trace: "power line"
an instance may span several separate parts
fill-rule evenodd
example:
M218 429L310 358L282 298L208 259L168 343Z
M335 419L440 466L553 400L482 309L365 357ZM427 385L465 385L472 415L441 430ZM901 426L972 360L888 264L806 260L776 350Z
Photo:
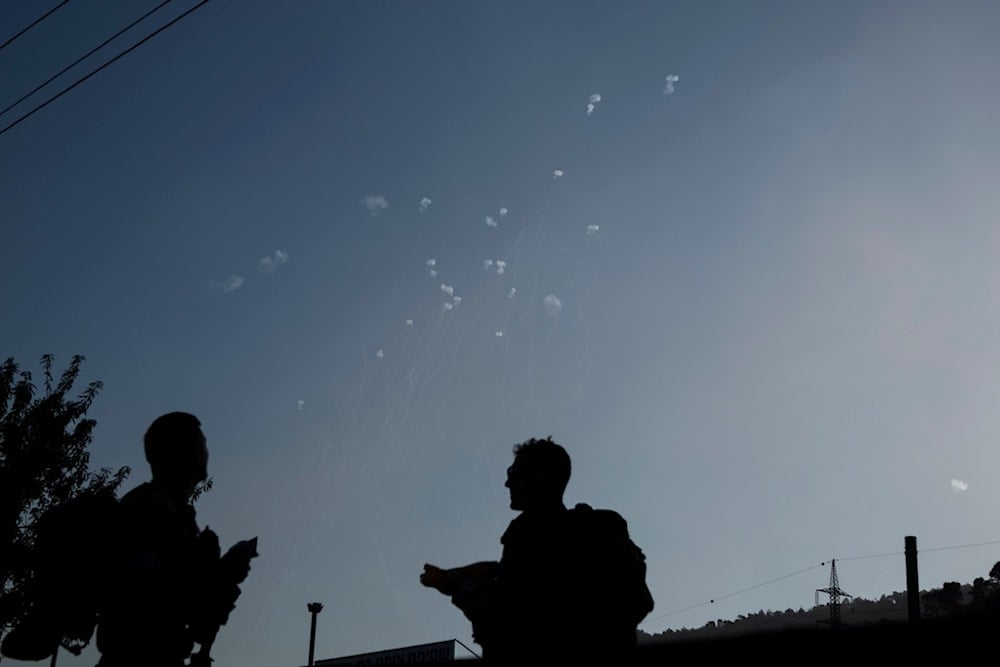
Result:
M137 48L156 35L170 27L208 2L210 0L201 0L200 2L144 38L75 82L44 102L40 104L5 127L0 131L0 135L5 133L35 113L99 72L108 66Z
M72 63L61 70L2 110L0 110L0 115L4 114L69 70L75 66L142 21L172 1L173 0L165 0L125 27L120 30L84 55L78 58Z
M657 620L696 609L705 606L713 604L717 601L727 599L745 593L806 572L821 567L825 567L827 563L834 559L830 559L817 565L810 566L788 574L721 596L716 597L703 602L644 620L646 622ZM993 541L940 547L920 550L923 553L960 549L1000 544L1000 540ZM839 561L847 561L902 556L905 552L887 552L887 553L864 555L835 559Z
M693 606L671 612L648 619L643 622L656 620L701 607L710 604L714 604L717 600L721 600L733 597L749 591L769 585L778 581L792 577L823 566L822 562L821 564L813 565L785 575L742 589L738 591L711 599Z
M6 47L22 35L49 16L61 7L65 5L70 0L64 0L48 11L29 25L24 28L16 34L8 39L0 46L0 50Z
M925 553L929 552L968 548L982 546L986 546L1000 544L1000 540L987 542L960 545L925 549L920 550Z

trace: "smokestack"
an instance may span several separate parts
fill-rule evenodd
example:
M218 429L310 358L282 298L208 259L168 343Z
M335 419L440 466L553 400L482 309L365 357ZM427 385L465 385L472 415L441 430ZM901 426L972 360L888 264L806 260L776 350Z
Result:
M907 598L908 622L915 623L920 620L920 595L918 577L917 555L916 536L905 536L904 541L905 550L904 548L906 568Z

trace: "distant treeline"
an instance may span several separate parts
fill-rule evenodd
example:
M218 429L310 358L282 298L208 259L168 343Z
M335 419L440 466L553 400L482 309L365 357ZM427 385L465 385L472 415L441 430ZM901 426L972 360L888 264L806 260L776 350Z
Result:
M737 636L742 634L812 628L830 623L830 609L828 604L821 604L808 609L800 608L796 610L789 608L783 611L763 610L740 616L733 620L717 619L697 628L667 629L651 635L639 629L639 642L645 644L678 640L696 640ZM948 581L940 588L921 591L921 612L923 618L935 618L963 612L973 612L983 609L994 609L1000 605L1000 561L990 570L989 577L977 577L971 585ZM875 600L860 598L847 598L841 602L840 620L843 625L858 628L877 624L907 621L907 593L894 591Z

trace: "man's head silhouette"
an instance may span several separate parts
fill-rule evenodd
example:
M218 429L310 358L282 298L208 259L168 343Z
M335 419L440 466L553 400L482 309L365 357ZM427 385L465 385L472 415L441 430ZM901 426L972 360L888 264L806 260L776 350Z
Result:
M207 479L208 452L205 437L200 427L200 422L194 415L183 412L172 412L161 416L152 422L144 436L144 447L146 459L149 463L154 481L165 486L185 499L189 498L199 483Z
M571 463L569 455L562 446L554 442L551 437L543 439L530 439L514 447L515 460L507 470L507 479L505 485L510 491L510 508L519 511L538 509L549 506L561 506L563 495L571 474Z

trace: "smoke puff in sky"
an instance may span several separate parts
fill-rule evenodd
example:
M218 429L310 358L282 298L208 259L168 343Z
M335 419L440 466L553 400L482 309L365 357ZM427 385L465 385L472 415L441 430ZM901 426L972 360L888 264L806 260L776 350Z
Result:
M437 270L431 269L430 272L431 277L436 277L438 274Z
M303 400L298 400L297 403L297 411L302 412L304 405L305 401Z
M495 331L495 336L499 338L502 337L503 337L503 332L502 330L499 330Z
M553 171L553 178L556 179L561 177L564 175L564 171L560 169L557 169Z
M964 482L957 479L951 479L951 485L952 489L958 492L965 492L968 488L968 484Z
M496 227L498 224L496 220L491 216L486 216L485 219L485 224L489 227Z
M485 259L483 263L484 267L484 270L488 270L492 267L493 263L493 259Z
M454 306L451 302L445 302L443 305L443 310L447 311L452 310Z
M443 283L440 286L441 291L451 296L453 295L454 291L454 287Z
M551 314L555 314L561 311L562 307L562 302L555 294L550 294L543 298L543 303L547 311Z
M508 293L507 298L512 299L515 297L517 290L516 288L512 287Z
M599 230L599 226L595 224L587 225L586 232L588 236L596 234Z
M665 87L663 92L668 95L674 93L675 89L674 85L679 79L678 75L671 74L666 77L666 82Z
M222 283L221 288L224 293L230 293L240 288L245 282L241 276L236 275L232 275Z
M432 267L436 265L436 259L432 258L426 260L425 264L430 267Z
M433 201L429 198L425 197L420 200L419 206L419 212L426 212Z
M369 212L372 217L376 216L381 211L387 209L389 205L386 198L382 195L376 195L370 194L363 198L362 202Z
M501 207L499 210L499 217L503 217L508 213L508 209L505 207Z
M589 102L587 106L586 112L589 117L595 109L597 103L601 101L601 95L597 93L589 95Z
M498 260L495 262L496 266L496 270L498 274L503 274L506 266L506 262L502 260Z
M268 275L273 275L281 265L287 262L289 258L289 254L281 250L276 250L273 257L267 256L260 259L258 263L258 271L263 274Z
M411 319L407 319L405 322L407 326L413 326L414 321Z
M384 357L384 353L382 349L379 349L376 353L376 357L380 359Z

